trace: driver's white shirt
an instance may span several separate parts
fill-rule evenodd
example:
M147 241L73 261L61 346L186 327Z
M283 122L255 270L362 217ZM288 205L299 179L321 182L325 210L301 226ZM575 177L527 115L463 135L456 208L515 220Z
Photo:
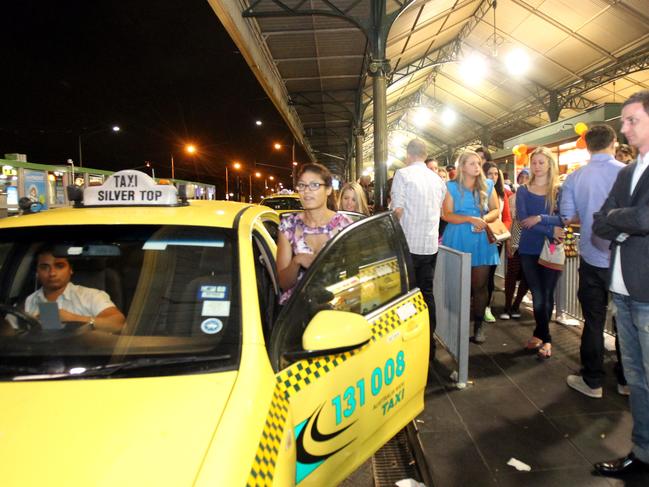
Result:
M78 315L95 317L107 308L115 306L106 292L97 289L76 285L70 282L64 291L56 300L59 308ZM39 313L39 303L47 303L42 287L27 297L25 303L25 311L32 316L37 316Z

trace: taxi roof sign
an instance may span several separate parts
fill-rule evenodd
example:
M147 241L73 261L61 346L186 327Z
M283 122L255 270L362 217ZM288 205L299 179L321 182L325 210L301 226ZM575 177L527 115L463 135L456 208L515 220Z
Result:
M177 206L179 202L177 189L172 185L159 185L149 176L142 172L134 170L122 170L113 174L100 186L87 187L83 193L83 206ZM183 200L181 204L186 204Z

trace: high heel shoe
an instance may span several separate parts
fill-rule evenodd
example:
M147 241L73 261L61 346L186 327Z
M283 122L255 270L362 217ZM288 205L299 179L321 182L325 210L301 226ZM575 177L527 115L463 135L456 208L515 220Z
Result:
M536 351L543 345L543 341L540 339L536 337L532 337L527 343L525 347L526 350L531 351Z
M538 358L543 360L548 359L551 357L552 353L552 347L550 343L545 343L538 349L537 354Z

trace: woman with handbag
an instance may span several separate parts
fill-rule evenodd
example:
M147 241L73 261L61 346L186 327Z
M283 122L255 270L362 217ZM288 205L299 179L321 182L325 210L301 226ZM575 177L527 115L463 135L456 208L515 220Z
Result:
M554 293L561 271L547 267L538 262L545 246L555 246L563 240L564 236L563 224L558 213L559 181L558 165L551 151L545 147L538 147L531 153L531 176L528 184L520 187L516 194L516 216L522 227L518 250L525 279L532 293L534 315L536 326L532 337L525 346L527 350L536 351L539 358L548 359L551 355L552 347L549 326L554 306Z
M505 187L503 175L495 163L489 161L483 163L482 169L486 177L494 182L494 188L499 200L500 208L500 218L507 229L511 231L512 220L509 203L509 196L513 194ZM495 276L497 265L491 265L488 283L488 304L485 310L484 322L492 323L496 321L491 309L492 298L495 287ZM498 250L498 254L501 255L504 242L502 241L497 243Z
M459 156L456 179L447 183L447 191L443 205L442 217L448 224L444 233L442 243L448 247L471 254L471 294L473 299L474 339L475 343L483 343L485 339L483 327L483 318L488 296L487 286L490 266L498 264L499 258L496 244L490 244L487 235L487 224L498 219L499 213L499 205L497 195L493 188L493 181L486 179L481 168L481 161L479 155L472 151L465 151Z

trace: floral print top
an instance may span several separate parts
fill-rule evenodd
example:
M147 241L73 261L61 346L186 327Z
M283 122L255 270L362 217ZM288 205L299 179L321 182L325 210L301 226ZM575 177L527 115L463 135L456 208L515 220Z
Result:
M326 234L329 240L341 230L352 223L352 220L344 214L336 213L326 225L318 227L311 227L306 224L303 219L303 213L291 213L282 217L279 227L279 231L284 234L291 245L294 256L301 253L313 254L314 252L306 241L305 235L315 235ZM300 267L297 278L296 284L282 293L279 300L280 304L284 304L292 294L295 287L307 270Z

